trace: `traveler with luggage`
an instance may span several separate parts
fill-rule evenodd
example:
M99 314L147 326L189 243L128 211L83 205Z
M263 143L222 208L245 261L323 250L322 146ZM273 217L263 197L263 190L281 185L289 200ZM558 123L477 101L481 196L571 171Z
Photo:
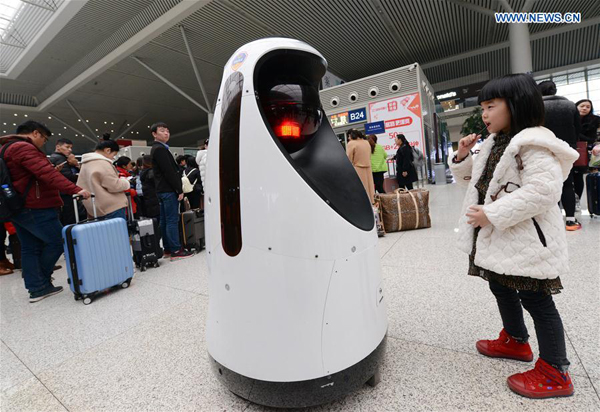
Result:
M575 105L569 100L561 96L556 96L557 89L555 83L551 81L543 81L538 86L542 94L545 108L545 119L544 126L552 131L556 137L564 141L576 150L579 133L581 132L581 126L579 113ZM564 182L561 197L561 202L566 214L566 231L573 231L581 229L581 223L575 218L576 206L575 192L573 181L573 168Z
M579 140L588 144L586 146L589 151L595 142L599 141L598 130L600 127L600 117L595 115L592 102L588 99L582 99L575 103L580 115L581 125L581 132L579 135ZM574 180L575 192L580 200L584 190L584 174L588 172L589 170L587 165L583 166L578 166L574 167Z
M73 144L71 140L63 138L57 140L55 151L49 158L50 162L68 179L72 182L76 183L79 170L79 164L72 152ZM67 194L61 194L61 198L64 204L60 213L60 219L63 226L66 225L75 223L75 212L71 196Z
M195 159L193 156L189 156L186 162L187 167L184 172L184 177L183 179L187 178L187 180L193 189L192 191L185 194L190 204L191 209L196 209L200 208L201 199L203 194L203 187L201 182L199 169Z
M29 299L32 303L61 292L63 288L54 286L51 281L54 266L63 252L63 244L61 234L62 226L56 209L63 205L59 193L77 194L89 199L90 193L70 181L57 171L47 158L43 148L51 135L51 131L41 123L30 120L17 127L16 134L0 137L0 142L3 146L3 157L15 192L24 199L24 209L12 217L11 221L15 227L21 244L22 262L24 283L30 294ZM13 191L9 186L7 190Z
M162 235L164 251L164 257L169 257L174 260L191 257L192 253L184 249L179 238L179 202L183 200L182 181L178 166L169 149L168 143L170 136L168 126L162 122L158 122L151 126L152 135L155 140L151 150L151 154L153 165L153 170L160 207L160 223Z
M381 194L385 193L384 186L384 175L387 171L387 155L385 151L381 145L377 144L377 136L373 134L366 136L368 137L368 141L371 147L371 167L376 191Z
M205 177L206 173L207 151L208 151L209 139L207 139L204 144L204 148L198 151L196 155L196 162L198 165L200 173L201 182L203 186L204 187L205 187L206 181Z
M503 325L498 340L481 340L476 343L477 351L488 357L507 358L530 362L534 357L528 342L529 335L523 319L523 307L529 312L534 322L540 353L534 369L510 376L506 381L510 389L523 396L533 398L545 398L571 395L574 390L569 374L563 323L551 296L563 289L561 278L569 272L568 250L562 215L557 205L561 195L562 183L568 176L572 164L578 157L577 152L547 129L539 126L544 125L544 102L533 78L525 74L513 74L489 81L479 93L479 102L483 109L482 118L491 134L481 145L479 153L472 157L471 151L480 136L473 133L460 140L458 150L452 161L451 169L458 183L468 186L459 223L457 243L460 249L469 254L469 275L481 277L489 282L490 289L496 298Z
M120 149L118 144L114 140L106 139L96 145L95 152L83 154L81 168L77 183L81 187L87 190L95 195L95 203L97 215L108 219L119 217L126 220L126 210L128 202L124 192L131 188L129 181L125 178L120 176L113 163L114 158ZM84 200L84 204L89 216L93 216L93 206L90 200Z
M350 139L346 149L347 155L355 169L365 189L371 203L372 205L374 202L374 184L371 166L371 148L369 144L364 138L364 134L354 129L349 132Z
M137 215L137 205L136 203L137 193L135 189L135 179L132 173L134 166L134 164L130 158L126 156L122 156L117 159L114 164L119 175L119 177L124 178L129 182L130 187L125 191L131 196L132 202L132 207L134 215Z
M409 190L413 190L413 183L419 179L415 168L413 164L413 153L410 145L406 138L403 134L396 134L395 141L398 148L396 154L393 158L396 162L396 172L399 188L405 188Z
M142 168L139 176L142 186L142 190L144 194L144 199L145 217L159 219L160 215L160 207L156 189L155 181L152 166L152 159L150 155L144 155L143 157Z

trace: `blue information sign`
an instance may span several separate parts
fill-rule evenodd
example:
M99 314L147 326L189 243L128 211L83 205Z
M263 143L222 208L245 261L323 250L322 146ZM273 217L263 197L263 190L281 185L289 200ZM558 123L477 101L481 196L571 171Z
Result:
M349 111L348 112L348 122L351 123L363 122L367 120L366 111L365 107L360 109L357 109Z
M384 121L377 121L379 122L366 123L365 126L365 134L379 134L384 133L385 130Z

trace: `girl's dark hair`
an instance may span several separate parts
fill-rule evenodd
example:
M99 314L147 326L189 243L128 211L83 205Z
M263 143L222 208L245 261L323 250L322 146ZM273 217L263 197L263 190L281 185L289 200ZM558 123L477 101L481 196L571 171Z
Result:
M410 146L410 145L406 138L404 134L397 134L396 137L396 139L400 139L404 145Z
M526 74L510 74L490 81L483 87L479 94L478 99L478 104L497 98L504 98L511 116L510 135L514 136L526 128L535 127L544 125L545 110L541 93L532 77Z
M141 169L143 165L143 159L142 157L138 157L136 161L136 166L139 168L137 169Z
M110 139L110 134L106 133L103 136L103 140L100 141L95 148L95 150L99 151L103 151L104 149L109 148L111 152L118 152L120 149L119 145L115 141Z
M582 122L585 119L593 117L594 109L592 101L588 99L584 99L577 101L575 104L576 108L580 104L584 102L589 102L590 106L590 113L582 118Z
M377 141L377 136L373 134L371 134L367 136L367 139L371 147L371 153L373 154L375 150Z
M187 157L187 161L186 163L188 168L197 168L199 167L194 157L193 156L189 156Z
M363 133L357 130L353 129L349 131L349 136L352 140L359 139L364 139L365 137Z
M130 158L126 156L121 156L123 157L119 157L114 163L115 166L119 167L124 168L131 163L131 159Z

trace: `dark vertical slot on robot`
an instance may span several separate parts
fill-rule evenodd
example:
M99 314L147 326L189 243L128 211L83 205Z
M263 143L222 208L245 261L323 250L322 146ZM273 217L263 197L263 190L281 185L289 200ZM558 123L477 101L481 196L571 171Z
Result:
M222 243L225 252L230 256L236 256L241 250L242 244L240 200L239 136L240 128L241 104L244 76L236 71L225 81L220 132L219 161L220 203L220 208Z

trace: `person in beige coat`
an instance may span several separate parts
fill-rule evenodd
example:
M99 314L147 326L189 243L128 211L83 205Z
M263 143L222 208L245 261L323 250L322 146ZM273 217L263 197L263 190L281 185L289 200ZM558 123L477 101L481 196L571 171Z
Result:
M371 164L371 148L369 143L361 132L356 130L351 130L349 133L350 140L347 145L347 154L359 177L366 191L371 203L374 203L374 198L375 192Z
M118 144L113 140L105 139L96 146L95 152L83 154L81 164L81 168L77 182L77 185L81 187L95 195L96 210L98 217L115 218L120 217L126 220L126 210L128 201L124 192L130 188L130 182L125 178L119 177L119 173L113 165L113 161L119 150ZM89 215L93 216L93 210L91 199L84 201L84 205Z

